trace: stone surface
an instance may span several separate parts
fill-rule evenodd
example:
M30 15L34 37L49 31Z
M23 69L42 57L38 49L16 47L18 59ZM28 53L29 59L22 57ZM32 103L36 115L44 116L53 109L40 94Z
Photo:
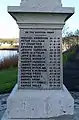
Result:
M71 94L73 97L75 101L74 110L74 119L71 120L79 120L79 92L71 92ZM6 103L8 102L6 102L8 95L9 97L9 94L5 95L7 94L2 94L4 95L0 95L0 99L1 103L0 104L2 103L3 99L5 99L5 103ZM6 109L5 108L5 104L4 105L2 110L0 110L0 120L2 116ZM6 118L6 115L4 115L4 120L8 120ZM67 120L68 120L68 118L66 119ZM7 105L6 106L7 108ZM60 118L60 120L61 120L61 119ZM63 120L64 120L64 119L63 118ZM69 119L69 120L70 120L71 119Z
M74 12L74 8L68 7L62 7L61 0L21 0L21 2L20 6L10 6L8 7L8 11L14 18L16 20L13 14L16 13L16 14L19 13L35 13L33 12L38 13L43 13L41 14L46 13L52 13L59 14L63 13L67 15L66 21Z
M5 116L6 116L6 120L9 119L9 120L14 119L12 120L23 119L49 119L56 120L65 119L63 120L73 119L74 109L74 100L67 90L63 84L63 80L62 59L62 46L61 48L62 42L61 44L62 36L62 29L66 20L73 14L74 10L73 8L63 8L61 4L61 0L51 0L47 1L43 0L32 0L34 1L28 0L22 0L20 6L18 6L8 7L8 11L16 21L20 29L20 37L19 44L20 42L19 53L19 60L18 67L19 65L18 76L18 86L16 85L9 97L7 101L7 108L6 112L1 120L5 120ZM36 52L41 52L43 53L38 53ZM40 66L37 64L41 64Z
M61 4L61 0L39 0L41 1L37 0L21 0L21 6L26 6L28 8L26 9L33 8L35 9L36 8L40 9L41 8L45 9L44 8L48 9L49 8L53 9L54 7L54 9L62 6Z
M31 4L30 1L22 1L23 5L23 8L22 6L16 7L17 8L10 7L8 8L8 12L16 19L20 29L20 39L19 44L20 42L19 53L19 63L18 82L18 88L23 89L23 88L30 89L62 89L63 87L63 79L62 60L62 46L61 48L62 40L62 29L64 25L65 20L71 15L73 14L73 10L74 9L70 8L71 12L67 9L62 8L62 7L60 4L58 7L58 9L53 9L55 10L51 11L51 15L47 8L49 7L45 7L48 12L47 14L42 11L42 13L35 14L37 13L33 11L34 12L26 12L28 8L24 5L24 3L29 2L29 4ZM61 13L65 10L67 10L63 15ZM40 1L39 0L38 4L40 2L41 5L42 1ZM34 3L37 7L37 2L35 3ZM24 7L25 12L22 11ZM55 3L58 3L58 1L55 1ZM62 12L59 10L62 9ZM17 11L20 9L21 11ZM37 8L34 8L35 11L36 11L35 9ZM30 6L32 5L27 5ZM16 8L16 13L15 11ZM61 4L61 2L59 3ZM53 1L52 2L53 4ZM58 11L55 11L56 10ZM68 11L68 14L67 12Z
M62 87L63 76L62 75L62 67L61 48L62 50L61 45L62 40L61 37L61 30L49 29L21 29L20 32L20 49L19 72L19 88L37 89L61 89Z
M62 116L58 117L50 118L50 120L77 120L79 119L74 119L74 116L66 115L68 116ZM29 119L8 119L7 115L6 111L2 119L3 120L31 120ZM49 120L49 118L45 118L47 119L42 119L43 120ZM34 119L37 120L41 120L41 117L40 119Z
M11 118L13 119L17 118L15 119L29 119L27 118L31 119L31 118L35 119L44 118L42 119L57 117L65 115L73 115L74 113L74 101L73 99L65 87L66 86L63 86L63 90L23 90L17 89L17 84L14 89L10 95L7 102L7 110L8 118L11 119Z
M8 7L8 11L14 18L17 22L18 25L20 29L20 37L19 44L20 42L19 53L19 63L18 82L18 88L21 89L45 89L62 89L63 87L63 79L62 60L62 46L61 48L62 42L62 29L66 20L73 14L74 10L74 8L66 8L62 7L61 2L61 0L51 0L47 1L43 0L32 0L34 1L28 0L22 0L20 6L14 6Z

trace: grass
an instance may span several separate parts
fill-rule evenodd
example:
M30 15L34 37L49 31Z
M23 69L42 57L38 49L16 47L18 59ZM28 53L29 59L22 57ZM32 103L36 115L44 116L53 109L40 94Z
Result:
M2 59L4 60L0 62L0 94L5 93L11 92L12 89L16 83L17 79L17 77L18 71L17 73L18 69L17 71L18 61L18 56L17 55L13 55L13 56Z
M0 94L5 93L11 92L12 89L16 83L17 79L17 68L16 67L14 68L12 67L4 70L0 70Z

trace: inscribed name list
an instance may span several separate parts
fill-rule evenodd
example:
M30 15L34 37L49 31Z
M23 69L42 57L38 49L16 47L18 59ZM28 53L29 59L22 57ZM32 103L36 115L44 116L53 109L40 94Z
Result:
M20 88L25 88L42 89L57 89L61 88L61 76L62 72L61 65L61 35L60 30L48 29L21 29L20 32L20 84Z

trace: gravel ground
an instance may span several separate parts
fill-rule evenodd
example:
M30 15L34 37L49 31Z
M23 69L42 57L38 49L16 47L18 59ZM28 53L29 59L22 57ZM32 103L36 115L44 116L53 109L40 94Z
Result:
M79 92L71 92L71 94L73 97L75 101L75 105L74 106L75 110L74 113L75 111L74 116L74 120L79 120Z
M8 98L9 94L3 94L1 95L0 96L0 120L1 120L1 118L6 109L7 105L6 106L7 96ZM72 95L75 101L75 115L74 120L79 120L79 92L71 92Z
M8 98L9 94L1 94L0 97L0 120L1 120L1 118L7 107L6 102L7 104L6 100L7 102L7 96Z

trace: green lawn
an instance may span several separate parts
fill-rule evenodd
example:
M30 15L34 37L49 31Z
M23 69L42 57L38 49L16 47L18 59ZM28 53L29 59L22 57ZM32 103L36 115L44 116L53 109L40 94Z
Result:
M17 79L17 68L9 68L5 70L0 70L0 93L6 93L10 92L16 83Z

